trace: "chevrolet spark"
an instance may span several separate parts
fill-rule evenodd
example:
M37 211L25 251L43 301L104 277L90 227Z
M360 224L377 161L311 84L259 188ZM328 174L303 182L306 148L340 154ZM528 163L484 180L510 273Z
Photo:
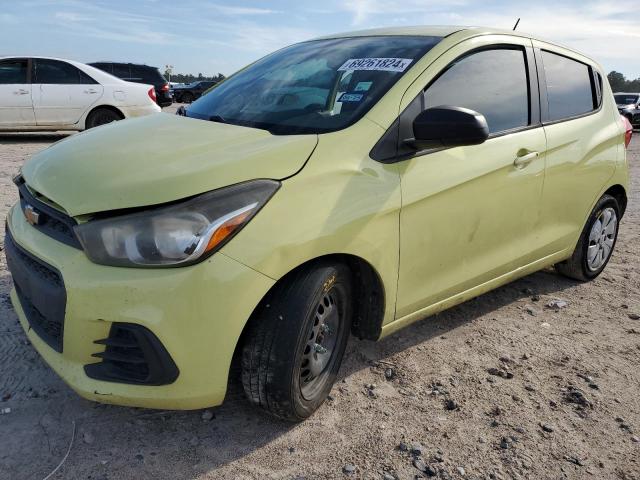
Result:
M162 114L110 124L65 140L31 157L15 180L21 198L8 215L4 250L15 285L10 298L28 337L49 365L80 395L99 402L152 408L193 409L217 405L224 400L232 360L237 360L248 401L279 417L295 421L308 417L323 403L335 380L349 336L372 340L549 265L562 274L583 282L597 277L609 262L627 200L626 129L600 65L579 53L517 33L474 28L422 28L368 30L322 38L281 49L236 73L177 115Z

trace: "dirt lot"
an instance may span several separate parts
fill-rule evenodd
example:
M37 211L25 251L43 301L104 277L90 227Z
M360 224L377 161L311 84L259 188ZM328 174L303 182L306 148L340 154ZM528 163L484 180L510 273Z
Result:
M614 257L601 277L588 285L561 278L551 271L540 272L412 326L379 343L352 341L332 396L314 417L300 425L283 424L247 407L237 386L233 386L225 405L208 411L171 412L104 406L81 399L53 374L28 344L8 301L11 281L2 255L0 266L0 410L11 409L0 417L0 479L41 479L48 475L72 448L63 466L52 479L141 479L322 478L413 479L427 464L439 478L640 479L640 320L634 320L640 312L640 139L638 133L631 150L633 188ZM27 158L64 136L39 134L0 137L0 220L18 197L10 179ZM569 303L557 312L545 305L558 298Z

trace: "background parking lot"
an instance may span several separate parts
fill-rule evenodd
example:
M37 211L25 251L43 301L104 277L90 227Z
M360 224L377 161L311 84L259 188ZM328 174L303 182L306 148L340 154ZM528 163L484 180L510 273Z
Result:
M81 399L42 362L27 340L9 303L11 281L3 254L0 258L0 413L0 479L42 479L55 468L66 453L76 429L68 460L52 478L62 479L349 478L383 479L386 473L400 479L414 479L420 460L430 464L441 478L499 478L640 479L640 195L640 133L636 132L629 153L632 187L616 250L608 267L596 281L584 285L559 276L550 270L539 272L403 330L379 343L351 341L331 399L309 420L297 426L279 422L248 406L238 385L232 384L226 403L218 409L188 412L157 411L101 405ZM12 179L26 159L68 134L31 134L0 135L0 220L18 198Z

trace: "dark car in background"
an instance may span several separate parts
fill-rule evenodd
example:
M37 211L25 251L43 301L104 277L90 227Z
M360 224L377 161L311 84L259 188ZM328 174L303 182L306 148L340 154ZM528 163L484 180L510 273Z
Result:
M217 83L216 81L198 81L185 85L177 85L172 88L173 97L176 102L189 103L197 99L207 90Z
M640 93L624 93L615 93L614 95L618 110L621 115L625 116L634 127L640 127Z
M160 72L156 67L140 64L116 62L96 62L88 64L94 67L102 70L124 80L137 83L150 84L155 87L156 99L159 106L164 107L169 106L173 103L173 98L170 89L169 84Z

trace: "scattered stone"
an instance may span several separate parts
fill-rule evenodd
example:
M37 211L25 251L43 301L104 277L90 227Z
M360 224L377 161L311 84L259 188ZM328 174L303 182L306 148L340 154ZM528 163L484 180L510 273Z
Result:
M200 442L199 441L198 437L194 436L189 440L190 445L194 447L199 445Z
M525 385L524 389L531 392L535 392L536 390L534 386L530 385Z
M85 443L90 445L91 444L94 442L94 438L92 434L89 432L84 432L83 435L83 440Z
M636 443L640 443L640 438L636 436L632 436L631 439L632 442Z
M396 374L393 368L387 368L385 371L385 378L388 380L392 380L394 377L395 379Z
M528 314L532 316L537 316L537 310L532 306L527 304L527 305L524 306L524 311Z
M351 475L355 473L356 469L356 466L352 464L346 464L348 465L344 465L342 469L343 473L347 475Z
M567 301L559 299L555 299L548 302L546 306L550 309L557 311L566 308L569 304Z
M9 400L12 396L12 394L10 393L5 393L2 397L2 401L5 402Z
M532 294L531 300L535 302L538 302L540 299L540 295L536 294L534 294L533 296Z
M415 458L412 463L415 468L422 472L425 472L427 466L425 462L420 458Z
M214 416L213 412L209 410L205 410L202 414L201 417L203 421L209 421L213 419L214 417Z
M289 453L291 454L295 453L295 447L289 447L288 450Z
M422 455L423 451L423 447L419 442L415 442L411 444L411 446L410 450L411 454L418 456Z
M387 473L386 472L383 476L383 480L397 480L396 477L391 474Z
M405 452L409 451L409 447L410 448L405 442L400 442L400 444L398 446L398 450Z
M547 322L542 322L540 325L542 328L548 329L552 326Z
M496 368L494 367L487 370L490 375L497 376L502 378L509 379L513 378L513 373L507 371L507 370L500 368Z
M628 316L631 320L640 320L640 314L634 313L629 313Z
M446 399L445 406L446 410L451 411L458 410L460 409L460 405L454 400L452 399L448 399L447 401Z
M142 461L144 460L144 456L141 454L136 454L135 457L138 461Z
M437 474L438 473L436 469L430 465L426 465L424 472L427 476L428 477L435 477Z
M531 355L527 353L525 353L521 356L522 360L529 360L531 357Z
M548 433L550 433L554 432L554 428L551 425L547 424L542 424L541 422L540 426L542 430Z
M586 381L588 383L593 383L594 381L594 380L591 376L584 374L579 373L576 375Z
M460 476L464 477L466 473L464 467L460 466L456 468Z
M570 386L566 394L565 395L565 399L567 402L574 403L582 407L591 407L592 405L590 401L586 397L584 393L580 390L574 387Z
M507 449L511 446L511 442L512 443L510 439L506 437L502 437L501 441L500 442L500 448L503 449Z
M564 456L564 459L569 462L579 466L584 466L584 464L582 460L576 457L572 456Z

